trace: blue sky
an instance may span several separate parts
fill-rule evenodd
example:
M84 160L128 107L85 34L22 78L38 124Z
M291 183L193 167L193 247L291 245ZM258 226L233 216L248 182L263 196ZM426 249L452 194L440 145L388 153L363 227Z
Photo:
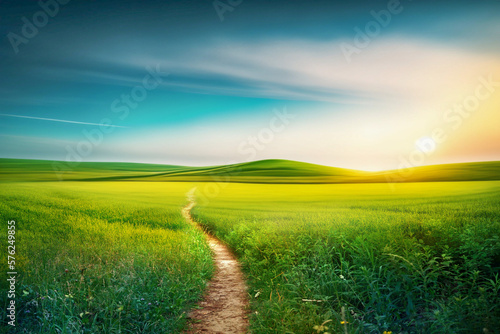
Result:
M342 167L371 170L396 168L419 148L417 144L440 128L446 133L446 140L431 143L432 149L419 164L488 160L500 160L498 103L500 92L496 87L469 113L448 113L449 109L473 96L483 80L500 81L500 1L351 1L249 1L219 1L219 13L211 1L68 1L42 1L54 16L45 15L38 1L1 1L0 32L3 37L0 52L0 157L68 160L76 157L70 153L86 147L76 158L87 161L128 161L191 165L208 165L268 158L285 158ZM272 129L276 111L294 116L278 132ZM37 34L23 36L25 21L42 20ZM368 34L370 27L374 30L362 46L356 44L357 30ZM107 133L98 124L105 120L114 126ZM127 104L122 98L133 94L139 98ZM346 45L358 49L346 58ZM384 17L386 21L376 21L374 14ZM155 87L147 90L143 82ZM151 73L156 71L158 81Z

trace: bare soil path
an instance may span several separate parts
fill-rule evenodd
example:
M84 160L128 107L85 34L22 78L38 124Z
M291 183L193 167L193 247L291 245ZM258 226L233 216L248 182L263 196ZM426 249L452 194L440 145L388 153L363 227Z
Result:
M209 283L208 290L202 301L198 305L201 309L196 309L189 314L189 317L192 321L190 328L187 333L220 334L239 334L248 332L247 305L248 307L247 289L240 266L237 260L230 250L218 239L209 234L205 233L209 245L214 254L214 260L216 267L216 273ZM187 206L183 208L182 213L188 222L196 226L201 229L191 216L191 211L195 204L195 188L186 194L189 201Z

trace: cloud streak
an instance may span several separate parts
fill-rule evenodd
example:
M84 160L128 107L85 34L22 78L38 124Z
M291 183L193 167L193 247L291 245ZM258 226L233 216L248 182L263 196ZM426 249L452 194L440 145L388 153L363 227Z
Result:
M86 125L90 125L101 126L102 124L97 123L85 122L75 121L65 120L59 119L45 118L30 116L20 115L4 114L0 114L0 116L9 117L38 120L56 122L68 123L75 124ZM127 128L129 127L114 125L110 125L106 124L106 127Z
M113 53L91 59L95 68L92 72L83 64L76 63L68 67L54 68L42 74L82 82L98 84L131 85L136 83L139 73L152 64L161 64L161 68L171 70L172 76L164 85L164 89L195 93L264 98L329 102L350 105L364 105L389 101L394 102L409 99L429 99L441 94L445 95L458 89L466 91L474 84L478 74L486 75L499 69L500 63L497 56L459 48L427 40L397 37L381 38L375 41L351 63L347 63L339 46L344 40L315 41L299 39L281 39L262 41L211 40L197 45L195 49L187 47L168 57L156 57L149 54L118 57Z

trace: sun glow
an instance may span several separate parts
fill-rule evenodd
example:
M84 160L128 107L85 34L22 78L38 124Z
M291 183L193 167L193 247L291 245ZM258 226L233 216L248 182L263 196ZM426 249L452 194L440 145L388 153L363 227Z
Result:
M416 149L422 152L427 154L431 153L435 151L437 147L437 143L436 142L433 138L429 137L422 137L415 142L415 145Z

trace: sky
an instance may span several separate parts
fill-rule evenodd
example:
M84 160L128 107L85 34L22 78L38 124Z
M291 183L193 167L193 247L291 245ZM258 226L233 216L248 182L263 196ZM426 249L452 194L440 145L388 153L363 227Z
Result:
M341 1L185 0L181 1L123 0L44 0L40 1L2 0L0 7L0 157L58 160L77 163L81 161L120 161L200 166L268 159L287 159L361 170L381 170L442 163L500 160L500 1Z

